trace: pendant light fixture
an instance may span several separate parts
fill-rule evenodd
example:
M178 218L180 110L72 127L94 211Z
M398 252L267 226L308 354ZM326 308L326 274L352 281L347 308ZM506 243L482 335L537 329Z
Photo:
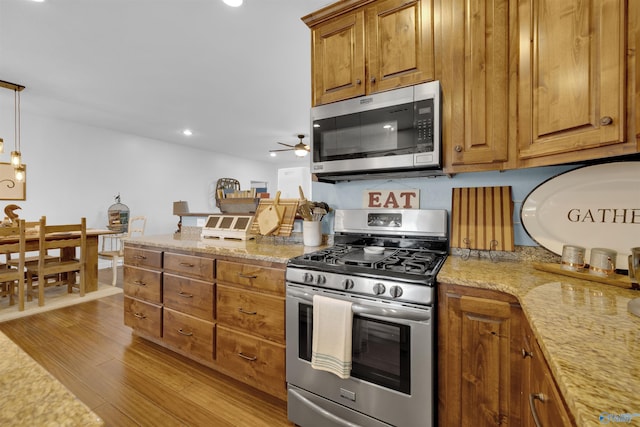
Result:
M21 153L20 132L20 93L25 87L21 85L12 83L6 81L0 80L0 86L7 89L14 90L14 149L11 153L11 164L14 168L15 177L17 181L25 181L25 167L22 163ZM0 153L4 152L4 141L0 137Z
M18 90L14 88L14 151L11 152L11 163L15 169L16 168L20 167L22 163L20 148L20 99Z

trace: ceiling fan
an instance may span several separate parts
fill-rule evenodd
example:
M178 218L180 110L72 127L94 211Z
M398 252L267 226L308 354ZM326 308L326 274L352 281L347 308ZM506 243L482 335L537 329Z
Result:
M304 134L298 134L297 137L299 138L300 142L294 145L287 144L280 142L276 142L279 144L290 148L283 149L271 150L268 152L272 153L286 151L294 151L295 155L299 157L304 157L309 153L310 149L309 145L303 143Z

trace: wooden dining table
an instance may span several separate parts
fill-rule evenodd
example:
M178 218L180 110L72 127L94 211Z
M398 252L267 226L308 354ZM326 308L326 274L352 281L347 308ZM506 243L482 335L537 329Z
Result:
M106 229L87 229L87 248L85 272L85 292L90 292L98 290L98 259L99 237L103 235L117 234L117 232ZM27 231L26 236L26 252L37 252L39 249L39 233ZM60 249L60 255L62 259L71 259L76 257L76 248L74 247ZM74 233L52 233L46 236L46 240L59 240L67 238ZM3 250L3 246L16 241L13 237L0 238L0 253L7 254L8 251Z

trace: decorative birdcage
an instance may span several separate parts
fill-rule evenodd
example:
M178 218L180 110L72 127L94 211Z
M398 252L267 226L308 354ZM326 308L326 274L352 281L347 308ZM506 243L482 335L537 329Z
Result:
M108 212L108 224L107 228L113 231L120 233L126 233L128 230L128 226L130 210L126 205L121 202L120 193L115 198L115 203L109 207Z

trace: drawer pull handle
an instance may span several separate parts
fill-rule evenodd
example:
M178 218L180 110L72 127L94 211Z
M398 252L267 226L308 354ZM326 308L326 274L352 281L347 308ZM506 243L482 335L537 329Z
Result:
M187 332L183 331L183 330L181 327L179 330L178 328L178 333L182 334L180 335L189 336L193 336L193 333L191 332Z
M146 319L146 316L144 314L140 313L134 313L134 316L139 319Z
M136 255L132 258L137 259L143 260L147 259L146 256L140 255Z
M186 298L193 298L193 294L188 294L181 291L179 292L179 296Z
M190 267L194 267L195 265L191 263L184 262L180 262L179 265L181 266Z
M238 276L242 278L252 279L256 279L257 277L257 275L247 275L242 273L238 273Z
M529 400L530 412L533 418L535 426L538 427L542 427L539 417L536 410L534 401L537 399L544 403L547 399L545 395L541 393L533 393L529 394Z
M237 310L242 313L244 314L251 315L255 315L258 313L255 311L246 311L241 307Z
M146 283L142 281L138 280L137 280L133 282L135 285L142 286L146 286Z
M244 354L241 351L240 353L239 351L238 356L246 360L251 361L256 361L257 359L257 357L255 356L248 356Z

